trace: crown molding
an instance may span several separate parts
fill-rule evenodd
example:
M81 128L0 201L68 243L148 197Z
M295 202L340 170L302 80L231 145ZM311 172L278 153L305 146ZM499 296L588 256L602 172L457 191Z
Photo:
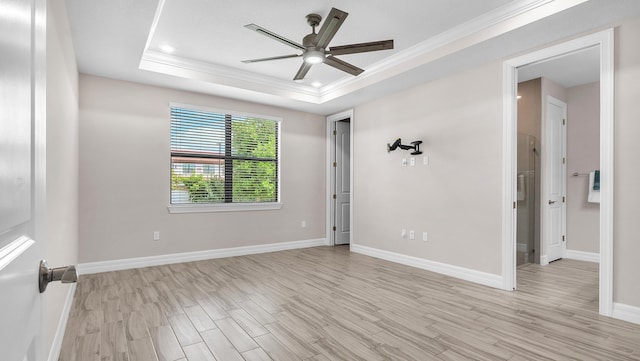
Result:
M162 73L208 83L212 83L314 104L322 104L388 79L490 39L585 2L589 0L524 0L514 1L428 39L367 67L364 73L356 77L348 77L328 84L318 89L310 86L225 66L174 56L149 49L152 42L158 22L163 12L165 0L160 0L156 12L139 65L140 69Z
M200 81L215 83L273 95L281 96L297 100L319 104L319 89L309 86L232 68L228 67L162 53L146 49L143 54L139 66L143 70L152 71Z
M589 0L520 0L506 5L430 38L368 67L364 73L357 77L344 79L327 85L321 89L322 103L326 102L405 72L457 52L495 37L499 36L543 18L588 1Z

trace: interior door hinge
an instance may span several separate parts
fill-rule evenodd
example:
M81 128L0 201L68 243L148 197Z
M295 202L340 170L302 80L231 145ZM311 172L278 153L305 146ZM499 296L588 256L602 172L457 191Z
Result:
M337 162L333 162L333 167L337 167Z
M562 236L562 241L565 242L565 235Z
M334 136L337 135L337 131L335 130L333 130L333 134Z
M517 203L515 200L513 203L513 209L516 209L517 207Z
M563 119L562 124L562 125L566 125L566 119Z
M337 230L336 226L333 226L333 231L336 231Z
M332 198L333 196L333 200L334 199L338 198L336 196L336 194L333 194Z
M565 198L563 195L562 200L562 202L565 203Z
M564 156L562 159L562 163L565 164L566 163L566 159Z

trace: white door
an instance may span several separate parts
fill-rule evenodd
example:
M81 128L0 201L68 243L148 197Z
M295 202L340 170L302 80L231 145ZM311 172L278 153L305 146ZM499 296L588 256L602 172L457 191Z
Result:
M545 185L545 196L542 200L545 211L544 243L546 247L547 263L563 257L565 251L566 205L565 201L566 187L566 142L567 104L548 95L546 102L545 128L546 158L544 171Z
M335 213L335 245L345 244L349 244L350 240L350 167L351 163L350 154L350 125L349 121L335 121L335 170Z
M41 235L45 226L42 218L44 193L44 141L45 83L44 79L45 45L45 0L0 0L0 341L1 359L9 361L44 361L42 330L42 304L38 284L38 269L44 248Z

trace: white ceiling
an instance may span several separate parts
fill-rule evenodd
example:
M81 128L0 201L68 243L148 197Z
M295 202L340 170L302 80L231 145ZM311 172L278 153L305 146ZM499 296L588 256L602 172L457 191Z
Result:
M504 58L558 39L594 29L629 16L640 14L640 0L404 0L397 2L382 0L343 0L339 2L321 1L280 0L268 2L259 0L66 0L79 72L264 103L322 114L329 114L488 61ZM311 31L304 17L310 13L327 14L333 6L350 13L329 46L394 39L395 49L338 57L366 70L356 78L324 64L314 65L302 84L291 81L302 62L300 58L245 64L240 60L294 54L296 50L245 28L245 24L254 23L297 42ZM570 79L558 82L579 82L580 72L575 72ZM171 54L163 53L162 45L169 45L177 49ZM585 57L570 59L574 65L582 59L594 59L587 51ZM320 87L311 86L314 81L322 83Z
M541 77L545 77L551 79L556 83L566 88L577 86L598 81L600 76L600 54L599 47L593 47L555 58L522 67L518 69L518 81L521 82Z

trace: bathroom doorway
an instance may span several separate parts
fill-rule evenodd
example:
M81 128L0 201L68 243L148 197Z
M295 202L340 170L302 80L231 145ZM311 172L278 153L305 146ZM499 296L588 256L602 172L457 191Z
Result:
M594 46L569 53L549 60L536 63L518 68L517 171L516 193L517 201L516 248L516 266L531 262L544 265L562 258L576 258L577 254L591 253L597 262L599 230L597 226L599 218L598 204L589 202L587 189L589 179L585 177L568 182L568 173L587 174L599 170L599 80L600 70L599 47ZM581 232L584 222L597 225L589 233ZM568 71L572 66L581 70L572 72Z
M505 118L505 143L504 172L505 196L504 201L503 276L504 288L508 290L516 289L518 212L517 207L518 164L517 160L518 134L517 112L518 106L517 101L518 82L539 78L554 79L555 75L539 74L528 79L523 78L523 74L527 69L544 68L547 64L551 68L566 59L571 59L571 55L588 50L593 50L597 53L599 61L597 75L598 83L594 84L600 99L594 102L600 107L597 111L599 118L598 152L599 158L595 167L599 170L600 181L598 213L596 222L598 229L589 232L597 238L598 248L596 252L588 252L569 250L563 251L562 257L587 258L598 262L598 308L601 315L611 316L613 309L612 275L613 261L612 253L613 197L613 78L614 74L613 53L613 30L611 29L579 38L509 60L504 62ZM546 143L545 130L541 128L539 141L540 141L540 201L535 203L540 211L540 220L544 219L545 197L545 175L546 164L544 164ZM576 169L569 166L565 172L568 182L583 182L588 187L586 174L592 167ZM560 73L572 73L580 71L583 67L571 62L560 69ZM535 249L540 255L540 263L544 265L547 245L541 238L540 249ZM541 237L544 233L544 224L534 225L534 229L540 229ZM577 188L569 184L568 189ZM573 118L568 115L568 123ZM587 192L581 196L587 198ZM571 143L567 148L571 151Z

